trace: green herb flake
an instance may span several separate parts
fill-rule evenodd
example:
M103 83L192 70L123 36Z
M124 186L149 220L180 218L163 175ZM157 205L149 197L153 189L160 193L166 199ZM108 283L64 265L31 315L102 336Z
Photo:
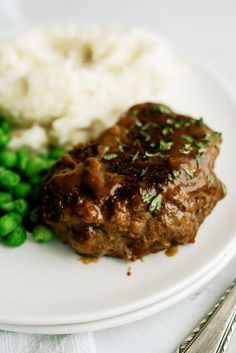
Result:
M181 178L179 171L175 170L173 170L172 173L174 177L176 180L180 180Z
M117 156L117 154L115 153L110 153L105 155L104 154L103 159L108 161L116 158Z
M175 129L176 127L177 129L182 127L184 125L180 123L182 122L176 122L174 125Z
M150 136L146 131L140 130L139 133L142 137L143 136L146 142L150 141L151 137Z
M139 152L138 150L133 157L132 159L132 163L133 162L138 158Z
M146 189L140 188L139 190L142 197L144 203L150 203L153 198L156 194L156 191L153 189Z
M194 175L194 172L197 170L195 169L186 168L184 169L187 175L190 179L192 179Z
M140 128L143 126L143 125L138 118L135 120L135 125Z
M226 185L222 182L222 188L224 196L228 195L227 194L227 189Z
M191 143L195 140L194 139L192 136L184 134L181 135L182 139L183 139L188 142Z
M150 153L152 152L145 152L145 155L143 156L148 157L160 157L160 158L164 157L163 153L162 153L158 151L159 152Z
M124 130L124 135L127 136L129 134L129 130L127 129Z
M188 154L192 151L193 147L192 148L191 144L186 144L181 148L179 149L180 153L188 155L186 154Z
M174 125L175 123L175 121L173 119L169 118L166 119L166 124L170 125Z
M214 175L210 174L207 176L207 178L208 184L211 185L214 183L215 179Z
M157 128L160 126L156 123L153 122L150 122L146 123L144 126L143 124L142 130L144 131L150 128Z
M168 142L166 142L162 140L161 139L159 147L160 151L169 151L173 145L174 143L172 141Z
M204 154L207 150L207 145L204 143L200 142L196 142L196 146L198 147L198 151L200 154Z
M148 167L146 167L146 168L142 170L141 175L142 178L147 172L148 170Z
M160 104L155 104L153 105L152 106L152 111L154 112L158 112L162 114L171 114L172 112L170 108L164 105Z
M120 152L123 152L126 146L126 144L122 143L120 139L121 138L115 137L115 139L118 144L118 148Z
M203 126L204 125L204 121L202 117L200 117L200 118L195 121L197 122L195 122L197 126Z
M167 176L167 177L169 181L173 181L173 178L170 172Z
M205 140L210 141L215 141L219 139L221 135L221 133L217 132L214 132L206 134L205 139Z
M158 145L156 143L152 142L150 143L150 147L156 147Z
M155 197L154 197L150 204L149 209L150 212L159 211L161 208L162 200L162 196L163 195L159 194Z
M173 133L174 132L173 128L169 127L167 127L163 129L162 132L163 135L166 136Z

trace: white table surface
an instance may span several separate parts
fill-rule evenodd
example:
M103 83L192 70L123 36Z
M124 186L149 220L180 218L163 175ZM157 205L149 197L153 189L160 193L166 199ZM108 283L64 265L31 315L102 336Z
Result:
M67 21L116 22L124 22L131 25L141 25L160 32L173 42L175 46L205 61L223 76L232 87L232 92L236 95L236 0L115 0L32 0L0 0L0 3L6 2L8 14L0 13L0 22L6 26L10 26L17 22L41 23L51 21ZM174 306L151 317L135 323L94 333L95 342L98 353L142 353L171 353L198 322L234 278L236 273L236 257L215 279L191 296ZM236 353L236 334L231 341L229 353Z

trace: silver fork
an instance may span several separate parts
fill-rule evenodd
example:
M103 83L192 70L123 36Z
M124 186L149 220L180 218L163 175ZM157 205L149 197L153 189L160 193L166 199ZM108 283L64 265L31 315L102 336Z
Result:
M184 341L180 346L176 352L177 353L222 353L226 352L231 338L235 328L236 318L236 280L234 280L230 286L223 295L213 307L210 311L202 320L199 324L192 332Z

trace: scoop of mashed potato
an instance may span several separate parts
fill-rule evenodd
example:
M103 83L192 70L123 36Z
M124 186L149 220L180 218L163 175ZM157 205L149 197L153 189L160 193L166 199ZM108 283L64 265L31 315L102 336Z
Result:
M139 29L123 30L117 27L81 29L74 27L52 29L40 28L10 39L0 40L0 113L6 118L11 120L15 127L10 145L13 148L26 147L33 150L46 148L52 145L60 145L67 148L79 142L84 142L96 136L105 128L113 124L118 118L120 113L136 102L157 100L160 89L177 71L176 61L167 43L161 38L144 30Z

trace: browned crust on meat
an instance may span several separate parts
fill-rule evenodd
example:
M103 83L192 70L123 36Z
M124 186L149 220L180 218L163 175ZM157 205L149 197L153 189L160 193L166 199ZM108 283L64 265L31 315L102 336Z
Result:
M129 260L135 260L149 253L154 253L178 244L193 243L200 224L223 196L222 184L213 171L214 163L219 151L221 135L213 131L199 120L176 114L167 107L159 104L147 103L137 105L128 110L117 124L104 132L99 138L86 144L77 146L57 162L44 181L42 203L43 221L55 231L59 238L68 243L80 254L99 257L105 255L119 257Z

